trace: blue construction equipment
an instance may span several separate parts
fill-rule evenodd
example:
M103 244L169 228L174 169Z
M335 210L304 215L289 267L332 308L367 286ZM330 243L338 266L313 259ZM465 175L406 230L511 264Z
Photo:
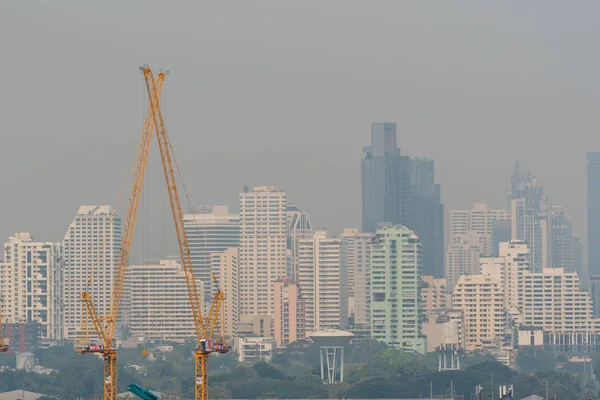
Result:
M146 400L158 400L159 398L158 396L153 393L149 390L141 387L134 383L128 386L128 391L132 393L141 399Z

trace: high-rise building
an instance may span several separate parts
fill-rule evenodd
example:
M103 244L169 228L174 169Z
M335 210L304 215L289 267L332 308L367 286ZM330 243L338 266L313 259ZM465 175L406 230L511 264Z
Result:
M580 277L585 277L583 263L581 259L582 251L582 243L572 235L572 222L570 217L562 206L553 206L552 211L552 238L553 242L552 247L552 268L561 268L568 272L577 272Z
M371 136L371 145L363 148L364 156L361 169L362 183L362 207L363 231L374 233L381 223L401 224L416 232L421 239L422 247L423 273L440 277L444 276L443 209L441 202L440 186L434 182L434 160L422 158L411 158L400 155L400 150L396 144L396 123L372 123Z
M56 340L63 340L63 309L62 298L63 270L62 247L60 243L35 241L29 233L17 232L4 243L4 262L0 264L0 284L2 315L5 323L23 323L36 322L40 325L41 337Z
M126 295L129 306L127 311L129 331L132 337L148 340L165 340L182 342L187 338L195 337L196 333L189 298L185 274L182 266L173 260L162 260L158 263L139 265L130 265L126 273L127 285ZM202 285L197 285L199 296L202 296Z
M216 282L225 295L223 314L225 323L225 334L230 337L237 336L237 326L239 318L238 308L239 306L239 284L238 280L239 270L239 249L236 247L229 248L222 252L213 252L211 259L211 269L216 278ZM216 288L212 288L211 293L214 293Z
M469 231L476 232L479 236L481 243L481 256L490 256L499 250L494 248L493 235L493 228L496 221L501 220L505 220L509 218L509 214L507 210L499 209L490 209L486 203L475 203L473 208L469 210L451 210L450 215L450 237L459 234L465 234Z
M305 313L304 302L297 283L288 278L275 282L274 286L275 296L274 333L274 337L278 347L284 347L296 341L305 337Z
M328 237L326 231L316 231L312 239L300 239L299 244L299 284L305 304L305 330L307 336L314 332L329 328L340 328L341 295L340 284L340 239Z
M531 263L533 271L539 271L548 266L552 265L552 203L543 193L543 188L540 182L529 174L525 175L521 174L518 161L512 176L511 211L511 224L512 240L525 241L529 248L531 255Z
M419 238L414 232L403 226L386 226L377 231L371 250L371 291L372 297L370 319L372 337L389 345L423 354L426 350L426 339L422 334L421 273L421 246Z
M340 236L341 242L341 257L340 274L341 296L341 326L345 327L349 325L354 326L362 326L369 325L370 297L370 250L374 235L370 233L365 233L361 232L357 229L344 229Z
M591 276L589 279L590 282L589 287L589 292L592 300L593 308L593 313L595 317L600 317L600 276Z
M598 332L600 325L600 319L594 317L592 300L587 292L581 290L578 276L576 272L567 272L560 268L546 268L541 272L524 274L522 287L523 297L523 325L530 327L540 327L546 331L559 332Z
M257 186L251 191L246 188L239 196L240 234L239 273L238 277L239 291L239 308L240 322L251 322L255 316L273 316L274 310L274 283L278 280L285 278L287 262L287 200L286 193L272 186Z
M492 253L488 256L493 257L499 257L499 244L503 242L509 242L512 236L511 233L511 223L510 219L500 219L495 221L494 221L492 229Z
M473 231L468 231L464 234L458 233L453 234L450 239L450 244L447 251L446 271L445 274L448 284L449 289L452 290L462 275L475 275L479 274L479 261L481 254L481 238L479 234Z
M454 289L452 297L452 308L464 312L463 342L467 352L481 349L486 345L492 344L498 339L503 337L505 330L505 313L502 288L496 279L491 276L474 275L470 276L462 276Z
M298 242L301 239L307 239L312 238L314 232L309 218L307 214L294 205L288 205L287 210L287 218L288 222L287 227L287 247L288 251L287 272L287 277L288 277L297 282L298 278Z
M481 274L487 276L492 276L498 283L503 293L503 306L506 311L512 306L522 310L522 290L521 286L524 274L531 271L530 258L530 253L527 245L521 241L500 242L499 257L493 258L481 258Z
M422 276L421 291L422 307L423 311L431 312L436 311L443 311L447 310L449 304L448 299L449 292L447 289L447 283L446 279L437 279L432 276Z
M212 254L224 251L229 248L235 248L239 247L240 237L240 229L239 218L237 214L229 214L227 206L221 205L198 206L195 214L184 214L184 226L190 250L190 254L194 271L195 278L203 283L203 289L206 297L204 301L209 303L212 292L211 283L211 260Z
M81 293L86 290L90 293L94 305L99 315L103 316L108 315L115 271L119 262L119 253L122 231L121 220L110 206L81 206L70 225L63 240L64 278L64 334L66 338L71 339L78 337L81 324ZM88 280L93 274L93 279L88 288Z
M588 276L600 276L600 152L591 152L587 154L587 223L588 235L587 239L588 253Z

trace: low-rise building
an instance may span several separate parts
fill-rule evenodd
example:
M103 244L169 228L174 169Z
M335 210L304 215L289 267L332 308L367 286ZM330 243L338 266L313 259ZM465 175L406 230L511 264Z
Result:
M269 361L273 356L277 345L273 337L238 337L234 339L234 349L238 355L238 360L241 362L248 362L252 363L260 361Z

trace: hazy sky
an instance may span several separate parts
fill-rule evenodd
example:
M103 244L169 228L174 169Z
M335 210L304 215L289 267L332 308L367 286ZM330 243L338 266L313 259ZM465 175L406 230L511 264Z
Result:
M396 121L402 154L433 157L446 209L470 207L475 200L503 206L513 161L518 156L538 176L555 204L565 205L573 217L577 235L585 236L585 151L600 151L600 50L600 2L530 1L481 2L477 1L231 1L227 2L89 1L74 0L36 1L6 0L0 2L0 40L2 83L0 91L1 241L16 231L30 231L38 240L61 240L80 204L116 204L123 185L127 185L119 211L124 215L130 180L126 174L136 149L146 103L139 65L146 63L171 70L164 91L166 124L193 204L228 204L237 209L237 195L244 184L275 184L286 190L290 200L309 213L314 225L332 230L360 226L360 149L369 143L371 121ZM150 173L147 205L139 226L151 245L158 243L165 218L160 216L160 170L155 151Z

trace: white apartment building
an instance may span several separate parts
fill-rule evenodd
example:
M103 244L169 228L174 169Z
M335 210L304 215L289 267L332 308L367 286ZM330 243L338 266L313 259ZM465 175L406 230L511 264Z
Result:
M203 283L204 287L203 290L207 297L204 301L209 301L208 297L212 294L211 279L211 260L212 254L224 251L229 248L235 248L239 247L240 230L239 215L229 213L228 206L222 205L207 205L198 207L194 214L184 214L184 227L188 241L195 278Z
M325 231L316 231L312 239L303 239L299 241L299 284L305 304L305 329L307 337L313 332L329 328L339 328L340 322L340 239L328 237Z
M273 186L255 186L252 191L246 188L239 195L240 237L239 268L238 282L239 286L239 309L240 321L249 322L257 315L274 315L274 291L273 286L276 281L285 278L287 261L287 200L286 193Z
M565 333L588 332L600 333L600 319L593 317L593 305L589 293L581 290L579 284L579 278L576 272L566 272L561 268L545 268L541 273L528 272L524 274L522 288L523 296L522 300L523 324L528 327L541 327L544 331Z
M463 341L466 351L472 351L480 349L503 338L505 326L504 299L502 288L496 279L491 276L473 275L471 276L462 276L455 287L452 298L452 305L454 310L461 310L464 316Z
M144 340L165 340L181 342L196 335L184 271L182 266L173 260L161 260L158 264L130 265L126 273L127 287L126 294L128 306L128 325L131 336L135 338L144 338ZM202 285L197 285L199 296L203 296Z
M294 281L298 281L298 241L301 239L311 239L314 233L310 220L307 213L303 212L295 205L287 205L287 244L288 252L287 271L286 275Z
M467 231L467 233L458 233L451 236L447 252L445 275L450 291L456 284L462 275L475 275L479 273L479 262L482 248L480 240L481 236L476 231Z
M223 313L225 324L225 336L232 337L237 335L237 326L239 318L238 311L238 300L239 292L238 283L239 265L238 261L239 255L239 248L229 248L223 252L217 253L212 253L211 262L211 267L217 283L225 296ZM210 292L214 294L214 289Z
M495 220L503 220L510 219L510 211L501 209L490 209L486 203L475 203L473 208L469 210L451 210L450 215L450 233L451 237L457 234L465 234L469 231L474 231L480 235L481 245L481 255L488 256L494 253L492 238L493 227Z
M506 311L512 306L522 310L521 297L522 293L521 286L524 274L531 271L530 254L528 247L523 241L504 242L499 244L499 253L500 257L492 258L483 258L480 260L481 264L481 275L492 276L499 284L503 291L504 305Z
M62 244L53 242L36 242L29 233L17 232L4 243L4 262L0 264L0 284L1 302L3 322L13 323L36 322L41 325L41 334L43 338L58 340L63 339L62 275L63 271Z
M74 339L78 337L81 324L81 293L87 289L90 294L95 307L100 316L104 316L109 312L111 292L113 285L114 274L119 261L119 253L122 231L121 220L110 206L81 206L70 225L63 240L64 270L64 334L66 339ZM88 288L88 280L93 274L93 279Z
M364 233L357 229L344 229L340 236L341 242L340 262L341 290L341 326L345 327L348 323L349 318L353 320L354 326L369 325L370 319L370 255L371 245L375 236L370 233Z

